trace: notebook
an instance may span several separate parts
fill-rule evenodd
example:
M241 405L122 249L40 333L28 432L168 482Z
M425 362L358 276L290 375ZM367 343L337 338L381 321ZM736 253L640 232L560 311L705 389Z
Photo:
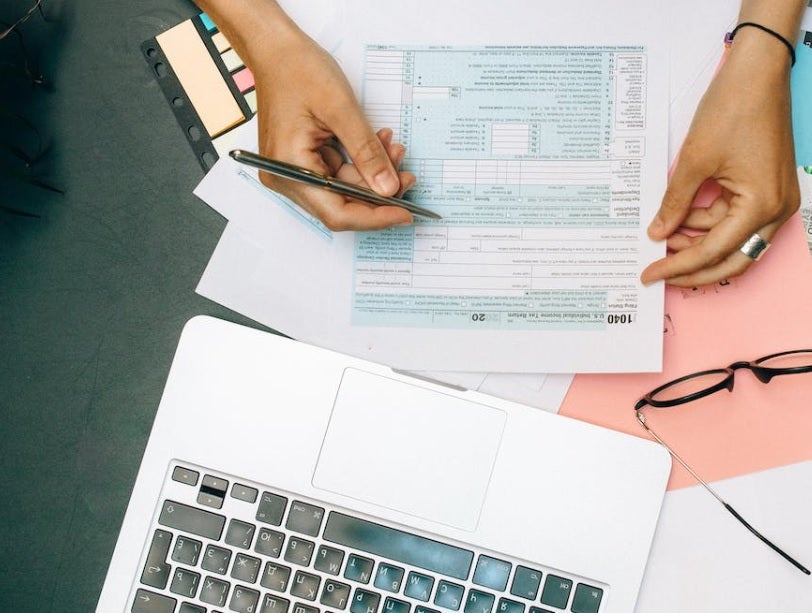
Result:
M390 613L631 613L635 604L655 530L671 464L667 453L656 443L492 397L395 372L387 367L201 315L184 326L98 604L97 612Z

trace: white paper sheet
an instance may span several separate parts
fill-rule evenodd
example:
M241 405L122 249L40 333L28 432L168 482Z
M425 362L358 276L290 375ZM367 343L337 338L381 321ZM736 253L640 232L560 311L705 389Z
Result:
M295 294L300 291L300 283L307 283L307 276L293 266L284 270L290 274L281 279L276 276L280 272L275 266L273 253L282 258L290 245L280 245L278 251L268 249L232 222L226 228L197 289L198 293L242 314L300 340L310 339L313 344L321 345L318 340L323 333L323 322L307 310L307 305L301 304L302 311L297 314L286 307L291 303L298 304ZM421 371L414 374L467 389L475 390L556 413L572 381L572 374L534 374L437 372Z
M667 492L635 613L684 613L688 611L804 612L812 610L812 580L767 547L738 522L701 486ZM808 568L812 563L812 462L803 462L719 482L713 485L724 499L757 529Z

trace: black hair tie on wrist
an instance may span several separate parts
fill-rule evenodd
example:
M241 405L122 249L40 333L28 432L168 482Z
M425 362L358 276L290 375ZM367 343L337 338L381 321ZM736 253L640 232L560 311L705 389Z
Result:
M794 66L796 61L796 56L794 46L787 39L777 32L767 27L757 23L751 22L741 22L733 30L726 35L725 42L728 44L732 43L735 36L742 27L754 27L772 36L785 45L790 55L791 61L791 66Z

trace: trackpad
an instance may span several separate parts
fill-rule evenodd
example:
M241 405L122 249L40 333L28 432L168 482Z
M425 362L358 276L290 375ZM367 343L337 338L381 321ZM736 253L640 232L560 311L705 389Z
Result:
M501 439L507 415L501 410L364 371L346 369L342 379L313 479L313 485L319 488L468 531L475 531Z

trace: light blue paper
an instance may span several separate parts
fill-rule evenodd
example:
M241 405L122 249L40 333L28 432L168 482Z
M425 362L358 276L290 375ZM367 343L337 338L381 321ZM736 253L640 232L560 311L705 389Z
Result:
M796 165L801 166L812 166L812 47L801 43L796 48L797 59L791 75L792 109L793 130L794 134ZM807 32L806 37L812 39L812 35Z

